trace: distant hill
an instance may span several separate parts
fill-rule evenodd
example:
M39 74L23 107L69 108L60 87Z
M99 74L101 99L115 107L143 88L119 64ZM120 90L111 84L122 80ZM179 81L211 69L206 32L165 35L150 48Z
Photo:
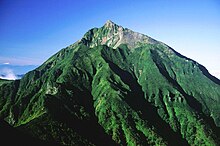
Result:
M19 74L15 75L17 74L14 75L18 78L16 79L21 79L24 75L25 74L17 75ZM5 78L8 76L5 74L0 74L0 78L4 79Z
M21 79L24 75L25 74L30 71L36 68L38 66L34 65L26 65L22 66L18 65L3 64L1 65L0 66L0 78L3 79Z
M220 133L219 129L220 125L220 81L209 73L206 68L195 61L180 54L167 45L148 36L131 30L118 25L108 20L103 27L90 29L80 40L56 53L40 66L24 75L21 80L10 81L0 80L0 117L16 129L30 136L42 141L47 141L54 142L61 145L96 145L100 146L107 145L142 145L156 145L160 146L167 145L171 146L202 145L220 145L219 141ZM27 136L27 140L31 139Z

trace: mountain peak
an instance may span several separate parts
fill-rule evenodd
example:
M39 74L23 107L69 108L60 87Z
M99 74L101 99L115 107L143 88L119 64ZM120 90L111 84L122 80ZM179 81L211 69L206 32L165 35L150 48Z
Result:
M93 47L99 45L104 45L104 44L115 49L120 45L122 44L126 44L128 48L133 49L138 47L139 45L144 44L152 44L159 43L159 42L151 38L146 35L137 32L131 31L133 30L128 29L116 24L110 20L107 20L103 27L99 28L92 29L90 30L85 34L83 38L83 42L90 47Z
M116 25L115 23L110 20L107 20L104 26L108 27L112 27Z

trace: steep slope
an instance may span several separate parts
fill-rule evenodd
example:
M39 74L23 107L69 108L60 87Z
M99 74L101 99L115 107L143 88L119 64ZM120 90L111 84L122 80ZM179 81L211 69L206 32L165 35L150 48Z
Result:
M103 27L91 29L84 35L82 39L66 48L63 49L50 58L38 68L26 74L22 79L13 82L5 83L0 86L0 117L5 119L11 125L29 134L42 140L53 141L63 145L173 145L219 145L220 107L220 81L209 74L205 68L196 62L181 55L168 46L149 37L119 26L108 20Z

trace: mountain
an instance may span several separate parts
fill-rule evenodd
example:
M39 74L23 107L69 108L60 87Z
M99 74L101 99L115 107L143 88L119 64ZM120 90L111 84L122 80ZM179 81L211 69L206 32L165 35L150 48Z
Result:
M56 53L40 66L24 75L23 79L12 81L0 80L0 117L12 126L19 131L46 142L54 142L61 145L153 145L167 145L171 146L182 145L219 145L220 121L220 81L209 73L204 66L180 54L165 44L154 39L146 35L138 33L118 25L108 20L103 27L90 29L80 40Z

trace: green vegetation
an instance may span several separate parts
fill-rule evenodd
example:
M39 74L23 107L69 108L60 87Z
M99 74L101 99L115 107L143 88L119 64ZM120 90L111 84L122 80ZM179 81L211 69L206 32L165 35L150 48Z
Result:
M0 79L0 86L5 83L7 83L12 82L10 80Z
M11 125L37 138L47 141L54 141L62 145L148 145L217 145L219 144L220 108L220 81L209 74L205 68L196 62L183 56L164 44L156 41L149 37L118 26L109 21L105 26L88 31L81 40L70 46L61 50L50 58L38 68L28 73L20 80L16 81L4 82L0 81L0 117L5 119Z

